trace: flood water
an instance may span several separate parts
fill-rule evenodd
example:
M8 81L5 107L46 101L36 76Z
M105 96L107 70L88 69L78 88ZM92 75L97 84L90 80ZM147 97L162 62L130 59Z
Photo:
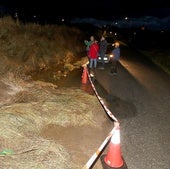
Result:
M90 81L88 80L86 84L84 84L82 83L83 68L75 69L69 73L70 74L64 77L59 78L61 79L56 79L53 77L53 73L54 73L51 69L50 71L38 72L32 76L34 80L38 80L52 83L56 85L60 88L76 88L81 89L90 94L95 94L94 90L91 85ZM97 92L99 92L100 96L104 96L103 97L107 95L107 93L103 87L96 81L98 80L91 79L94 85Z

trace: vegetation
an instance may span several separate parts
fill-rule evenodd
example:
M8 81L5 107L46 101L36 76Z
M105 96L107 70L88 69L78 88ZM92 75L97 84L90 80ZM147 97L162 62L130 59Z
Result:
M24 24L14 20L14 19L9 16L0 19L0 66L1 70L0 73L2 77L4 72L15 72L19 76L23 76L23 74L28 74L28 73L44 69L47 70L53 68L57 69L59 65L64 65L69 63L73 63L74 61L79 59L83 54L83 50L84 44L82 43L84 38L83 36L84 34L78 29L74 27L68 27L64 25L42 25L31 23Z
M0 155L1 159L0 168L7 168L28 169L32 168L45 169L49 168L72 169L77 169L82 168L87 159L87 155L83 156L81 148L83 143L81 143L82 137L76 132L83 133L88 133L89 127L95 128L100 133L104 131L98 122L99 118L106 121L106 118L103 118L102 109L96 97L85 92L86 88L78 89L66 88L59 88L56 84L30 78L30 73L35 72L39 72L43 74L53 68L54 78L59 77L68 73L74 69L79 68L86 62L87 56L83 57L83 49L84 45L83 40L83 34L79 29L72 27L67 27L64 25L40 25L31 23L25 24L17 22L10 17L0 19L0 40L1 44L0 49L0 120L1 124L0 129ZM51 134L56 138L49 138L49 129L54 128L55 133ZM73 150L70 146L75 145ZM86 149L91 150L87 145ZM99 107L99 111L95 110ZM68 144L65 140L69 140ZM79 156L81 160L77 159Z

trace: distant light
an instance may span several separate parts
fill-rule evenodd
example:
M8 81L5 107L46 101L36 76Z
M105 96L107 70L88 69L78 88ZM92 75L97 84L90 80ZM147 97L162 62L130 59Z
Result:
M128 17L125 17L125 20L128 20Z
M112 31L110 31L110 34L112 34Z
M135 35L136 35L136 32L132 33Z
M32 16L35 18L36 18L36 15Z
M61 21L64 22L65 21L63 17Z
M145 30L145 27L143 26L142 25L141 30Z
M114 33L115 36L117 36L117 33Z
M119 23L115 22L116 25Z

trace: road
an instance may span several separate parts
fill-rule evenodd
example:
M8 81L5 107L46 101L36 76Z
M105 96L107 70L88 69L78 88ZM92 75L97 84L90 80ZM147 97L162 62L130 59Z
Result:
M121 56L119 68L117 77L109 74L110 68L109 63L106 67L105 70L97 69L95 75L96 80L106 91L105 95L99 91L98 91L100 95L106 99L108 103L108 107L114 115L119 121L121 130L120 130L122 154L126 162L128 169L170 169L170 75L166 74L156 66L142 58L142 55L136 51L126 47L121 47Z

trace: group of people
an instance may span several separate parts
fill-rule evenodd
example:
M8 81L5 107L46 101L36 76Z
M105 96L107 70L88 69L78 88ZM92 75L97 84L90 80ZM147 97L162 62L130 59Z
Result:
M89 59L89 66L90 70L94 69L94 71L97 67L97 59L100 54L101 59L102 67L103 70L105 65L104 61L104 57L106 53L107 49L107 45L108 45L107 41L104 36L101 36L100 42L97 41L94 37L95 36L90 36L90 40L85 40L84 42L86 46L87 55ZM120 58L120 53L119 42L115 42L113 45L114 47L112 51L112 55L111 62L112 63L111 67L110 74L117 74L118 62Z

